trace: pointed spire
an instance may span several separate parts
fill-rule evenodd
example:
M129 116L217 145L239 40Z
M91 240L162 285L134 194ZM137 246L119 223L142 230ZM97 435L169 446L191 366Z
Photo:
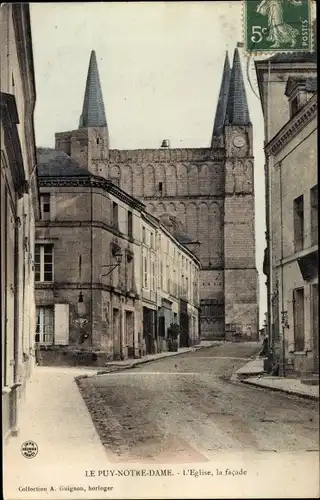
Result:
M224 124L227 104L229 87L230 81L231 72L228 54L227 50L226 53L221 83L218 101L215 118L213 130L213 134L212 138L217 137L222 133Z
M250 123L250 119L245 88L244 83L239 53L238 48L236 48L234 53L233 64L231 74L227 106L226 108L225 125L247 125Z
M92 49L87 77L82 113L80 119L79 128L96 127L106 127L107 123L105 113L103 98L95 51Z

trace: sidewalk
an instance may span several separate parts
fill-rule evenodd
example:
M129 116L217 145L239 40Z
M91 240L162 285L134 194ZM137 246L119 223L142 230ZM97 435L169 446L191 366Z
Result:
M20 486L33 487L48 486L49 481L67 485L80 485L84 480L88 470L108 469L114 461L114 457L109 457L98 436L85 403L78 389L75 379L82 376L92 376L98 373L97 368L87 367L54 367L36 366L30 381L27 384L25 401L21 404L19 414L19 425L20 431L18 437L9 437L3 448L4 462L4 486L5 498L15 500L26 497L25 490L19 490ZM218 343L205 341L196 346L188 348L182 348L177 352L168 352L147 356L141 359L115 362L109 364L105 372L125 369L140 364L167 357L192 352ZM38 454L31 460L24 457L21 452L21 445L27 441L33 441L38 447ZM43 493L34 491L28 493L27 498L42 499ZM50 495L60 494L56 488L56 494L50 491ZM121 497L121 489L119 485L118 489ZM97 498L97 492L91 498Z
M236 374L236 378L241 380L248 377L256 376L260 375L264 373L263 360L264 359L260 357L256 357L258 358L252 360L247 363L242 367L236 371L235 376Z
M266 388L275 391L281 391L293 395L310 399L319 400L319 386L308 385L304 384L298 379L289 378L285 377L267 376L263 376L261 377L250 377L241 381L244 383Z
M42 367L36 366L31 379L27 385L26 400L21 404L19 422L20 431L18 437L10 437L4 447L5 474L21 469L25 469L29 466L41 468L41 464L52 465L59 463L78 463L82 461L88 463L88 457L93 456L101 462L101 466L108 463L107 455L93 424L89 413L76 384L75 376L86 374L96 375L96 370L91 369L50 367ZM38 446L38 455L32 460L28 460L22 456L20 449L22 444L28 440L33 440Z
M243 383L260 387L275 391L281 391L293 395L309 399L319 400L319 386L307 385L302 383L299 379L286 377L272 376L266 375L263 370L263 358L256 357L258 358L249 362L235 372L231 379L234 381L240 381Z

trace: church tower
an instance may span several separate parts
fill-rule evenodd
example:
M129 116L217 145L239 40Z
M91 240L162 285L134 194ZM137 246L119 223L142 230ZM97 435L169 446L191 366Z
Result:
M221 114L216 118L214 133L224 144L225 153L224 214L224 285L225 329L227 336L237 332L252 338L257 338L258 330L258 276L255 261L254 167L252 125L250 119L245 88L238 49L235 49L228 92L224 92L220 102L219 98L218 109L222 113L225 105L224 125L219 119L216 127L217 120Z
M142 201L149 212L161 220L180 242L196 254L202 264L199 282L202 338L215 339L233 338L235 332L245 338L256 339L258 332L258 283L255 262L254 201L252 131L238 48L234 54L232 70L226 53L210 147L202 148L171 148L168 141L159 140L159 147L154 149L118 150L109 148L108 129L95 51L91 53L82 111L78 130L56 134L56 148L65 152L94 174L107 178L118 185L130 195ZM171 278L164 275L164 284Z
M82 167L86 168L94 174L104 176L106 175L106 164L109 153L109 135L100 80L95 50L91 52L86 84L82 112L79 122L79 128L70 132L55 133L56 144L56 148L63 151L75 159Z

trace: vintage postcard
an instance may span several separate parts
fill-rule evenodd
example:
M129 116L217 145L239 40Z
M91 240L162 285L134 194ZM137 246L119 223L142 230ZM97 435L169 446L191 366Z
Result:
M230 498L319 498L319 361L317 125L317 42L315 2L304 0L239 0L235 1L150 2L2 3L0 8L1 198L1 303L3 457L4 500L47 500Z

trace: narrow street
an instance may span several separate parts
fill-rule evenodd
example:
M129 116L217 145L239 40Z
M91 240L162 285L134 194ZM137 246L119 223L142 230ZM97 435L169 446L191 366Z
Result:
M79 381L79 387L104 446L111 461L174 463L202 462L213 460L218 452L271 452L316 452L319 448L319 419L316 402L229 381L231 375L257 353L257 345L250 344L224 344L141 365L135 368L121 372L85 378Z

